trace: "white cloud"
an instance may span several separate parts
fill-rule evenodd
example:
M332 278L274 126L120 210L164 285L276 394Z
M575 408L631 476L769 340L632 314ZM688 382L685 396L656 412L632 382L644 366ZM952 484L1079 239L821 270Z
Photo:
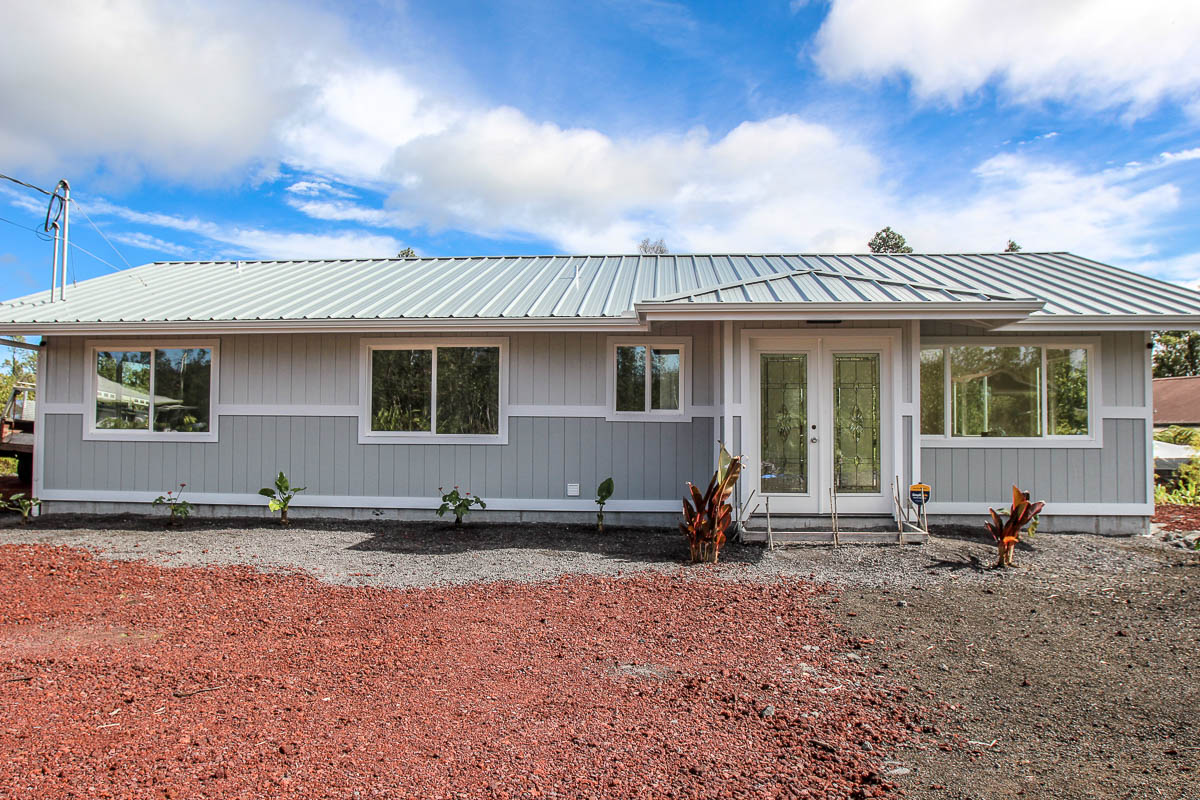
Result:
M1186 161L1200 159L1200 147L1174 152L1165 152L1161 153L1160 158L1163 162L1171 162Z
M377 227L399 227L395 215L383 209L372 208L355 203L338 200L331 201L323 200L304 200L289 198L287 204L313 218L329 221L352 222Z
M1140 115L1166 99L1188 106L1196 103L1200 82L1200 61L1195 54L1200 35L1200 4L1175 0L1077 0L1070 2L967 0L911 0L901 3L890 0L835 0L816 37L815 60L828 76L844 80L907 77L914 93L922 99L954 102L994 82L1011 101L1026 103L1061 100L1099 108L1127 107L1131 114Z
M319 87L312 99L296 110L281 127L280 144L283 159L298 169L337 176L343 180L369 183L378 180L394 149L418 137L439 132L460 113L421 90L395 70L342 62L322 65L309 79Z
M290 6L269 2L252 6L227 0L198 4L179 4L132 0L99 3L86 0L56 3L52 13L38 3L6 3L0 34L0 96L5 99L0 121L0 161L13 169L28 169L42 175L104 163L111 172L141 174L144 170L173 179L208 180L242 168L250 160L274 156L276 124L305 96L308 86L297 74L314 54L336 47L339 28L336 21Z
M301 180L293 183L286 187L286 191L295 195L314 197L324 195L346 198L351 198L355 196L352 192L334 186L327 181L319 179L315 180Z
M1010 235L1029 249L1071 249L1093 257L1183 273L1192 266L1161 262L1156 234L1180 205L1180 190L1164 179L1154 186L1149 173L1198 155L1185 149L1124 168L1092 170L1028 156L996 155L939 195L922 195L893 180L889 154L848 131L791 114L744 122L721 136L701 130L622 137L535 120L518 110L465 102L360 55L342 41L337 21L309 11L234 5L164 5L124 0L108 6L81 2L54 17L14 7L0 33L0 91L7 109L0 119L0 163L31 163L44 172L72 160L189 181L207 181L223 173L272 175L276 160L298 175L283 194L285 202L317 221L383 228L458 229L481 236L538 237L568 251L628 252L642 236L664 237L674 251L775 250L861 251L874 230L893 224L920 250L999 249ZM1141 108L1165 98L1190 98L1200 83L1200 60L1181 58L1181 47L1197 38L1190 4L1164 22L1131 5L1123 25L1099 25L1113 5L1080 2L1071 14L1052 4L964 4L933 11L930 2L874 7L865 0L838 0L822 29L818 58L838 77L910 74L921 96L955 100L995 79L1015 100L1073 98ZM140 211L94 201L86 207L138 226L184 232L231 256L269 258L391 255L402 246L394 237L372 233L277 231ZM68 59L39 83L25 76L52 42L61 42ZM371 208L358 201L357 189L390 194L386 208Z
M397 149L388 173L403 186L389 201L405 224L428 224L481 234L536 233L575 251L628 251L642 235L663 236L676 251L863 251L871 233L888 223L902 231L922 250L999 250L1011 235L1029 249L1068 249L1120 263L1149 259L1158 247L1152 232L1180 205L1180 191L1170 182L1144 187L1143 169L1087 170L1010 153L986 160L952 195L918 195L889 181L879 156L829 127L788 116L744 123L720 139L699 131L692 134L617 141L592 130L573 130L535 123L510 108L469 117L439 136L423 137Z
M116 242L143 249L180 257L191 257L194 253L193 249L158 238L142 232L113 233L108 237Z
M88 200L87 209L95 216L108 216L139 224L191 233L218 245L225 245L224 255L273 259L384 257L394 256L400 248L399 242L392 237L348 232L315 234L223 225L193 217L183 217L167 214L142 212L99 199Z

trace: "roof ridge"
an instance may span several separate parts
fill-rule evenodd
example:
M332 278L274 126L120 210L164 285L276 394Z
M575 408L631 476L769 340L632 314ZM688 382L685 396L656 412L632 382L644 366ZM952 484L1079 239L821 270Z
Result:
M1023 257L1037 255L1062 255L1071 253L1064 250L1045 250L1014 253L981 251L969 252L943 251L927 251L908 253L836 252L807 252L791 251L757 252L721 251L705 252L656 254L622 253L538 253L450 256L372 257L355 256L332 258L268 259L162 260L150 262L139 266L196 264L215 264L327 263L373 261L443 261L485 259L577 258L641 258L645 259L730 257L759 258L797 257L802 258L852 257L885 258L907 258L938 256L985 256Z

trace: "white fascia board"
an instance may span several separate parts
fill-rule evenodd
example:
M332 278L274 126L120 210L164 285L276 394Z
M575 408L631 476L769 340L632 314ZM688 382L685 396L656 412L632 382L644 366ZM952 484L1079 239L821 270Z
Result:
M1006 324L995 329L1001 331L1076 331L1080 332L1115 331L1180 330L1200 330L1200 315L1058 315L1053 317L1047 316L1031 317Z
M122 321L100 322L0 322L0 334L45 335L184 335L341 332L370 333L413 333L480 331L549 332L568 330L582 332L644 332L649 330L649 325L635 317L571 318L455 318L420 319L210 321Z

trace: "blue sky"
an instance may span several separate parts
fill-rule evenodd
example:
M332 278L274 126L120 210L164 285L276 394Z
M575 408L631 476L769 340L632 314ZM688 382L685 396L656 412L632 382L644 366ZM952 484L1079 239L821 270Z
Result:
M1192 286L1200 280L1200 166L1200 8L1187 3L1078 0L1072 4L861 0L678 3L661 0L303 3L75 2L56 15L10 6L0 33L0 172L48 187L66 176L81 207L116 249L77 214L72 223L73 253L73 279L82 280L130 264L173 259L387 256L408 245L424 255L632 251L641 237L664 238L672 251L861 251L874 230L891 224L924 251L990 251L1014 238L1028 249L1064 249ZM51 247L32 232L45 213L42 196L0 181L0 267L11 297L46 287Z

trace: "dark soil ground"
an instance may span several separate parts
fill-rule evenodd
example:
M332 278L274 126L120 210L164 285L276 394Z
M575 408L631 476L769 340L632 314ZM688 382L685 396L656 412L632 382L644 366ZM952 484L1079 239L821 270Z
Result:
M847 590L832 608L850 634L877 640L863 655L873 670L911 687L913 694L939 710L938 731L902 756L913 772L899 779L909 797L974 800L1015 797L1090 799L1200 799L1200 557L1162 547L1150 551L1145 540L1112 539L1107 546L1140 559L1157 551L1159 564L1128 573L1055 571L1039 565L1038 546L1018 555L1017 569L993 573L987 583L951 581L938 586L872 591Z

